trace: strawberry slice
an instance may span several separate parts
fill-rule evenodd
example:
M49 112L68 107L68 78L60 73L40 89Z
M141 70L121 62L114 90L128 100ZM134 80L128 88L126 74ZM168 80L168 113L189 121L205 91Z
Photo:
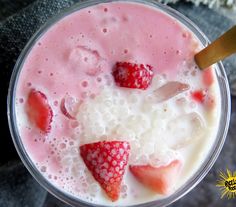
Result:
M29 94L27 101L27 114L29 118L29 120L35 124L39 129L45 133L47 133L50 131L53 114L52 110L48 102L47 98L44 93L41 92L34 89L32 89Z
M91 172L96 181L97 181L108 196L112 201L116 201L119 197L121 186L121 184L127 163L129 158L130 146L128 142L118 141L101 141L103 142L98 142L84 145L80 146L80 154L85 163L87 167Z
M118 86L123 87L139 89L143 89L144 90L148 88L148 87L151 83L153 77L153 73L152 66L148 65L131 63L127 62L117 62L113 70L113 76L115 81Z
M130 169L131 173L135 176L137 180L150 189L160 194L166 195L166 194L170 193L174 183L175 183L178 178L179 173L182 165L180 161L178 160L174 160L169 164L165 166L155 167L153 167L149 165L130 165L129 169Z

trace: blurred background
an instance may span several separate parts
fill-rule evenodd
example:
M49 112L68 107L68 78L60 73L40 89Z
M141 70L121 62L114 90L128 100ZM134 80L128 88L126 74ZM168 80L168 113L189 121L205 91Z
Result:
M6 107L8 85L13 67L20 52L34 32L53 15L80 1L78 0L0 0L0 79L0 91L3 98L0 102L1 115L0 120L1 125L0 148L0 207L58 207L67 206L46 192L31 176L21 162L14 147L8 128ZM232 171L236 171L236 158L235 154L236 140L236 98L233 96L236 95L236 59L234 55L223 62L230 82L232 97L232 109L230 127L226 142L220 155L213 167L203 181L189 193L177 202L171 205L173 207L183 207L181 206L196 207L200 206L209 207L222 207L220 206L232 207L236 206L236 199L220 199L221 195L219 190L216 186L216 182L219 177L219 171L226 171L226 167ZM236 24L236 0L194 0L190 1L164 0L160 2L168 3L172 7L180 11L198 25L203 32L208 36L210 40L213 40L231 27Z

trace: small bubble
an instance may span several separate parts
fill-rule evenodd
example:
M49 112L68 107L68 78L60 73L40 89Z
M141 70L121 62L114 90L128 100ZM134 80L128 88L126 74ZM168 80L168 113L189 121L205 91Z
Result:
M186 38L187 37L187 33L183 33L182 36L184 38Z
M47 169L46 166L42 166L40 170L42 172L46 172Z
M128 52L128 50L126 48L124 51L124 54L127 54Z
M87 62L88 61L88 57L84 57L84 62Z
M88 82L87 81L84 81L80 84L84 87L87 87L88 86Z
M97 79L97 82L101 82L102 80L101 76L100 78L99 76Z
M66 148L66 144L65 143L61 143L59 146L60 149L65 149Z
M128 17L127 16L123 16L122 19L125 23L126 22L128 21Z
M105 28L101 31L103 31L103 33L107 33L107 29Z
M58 101L54 101L54 106L58 106Z
M74 144L73 140L72 142L71 140L69 143L70 146L73 146Z
M23 103L24 101L23 97L22 99L21 97L19 100L19 103Z

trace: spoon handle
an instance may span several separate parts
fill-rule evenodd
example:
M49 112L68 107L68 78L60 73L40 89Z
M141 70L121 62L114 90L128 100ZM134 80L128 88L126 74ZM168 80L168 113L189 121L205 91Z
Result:
M205 48L195 55L195 60L200 69L204 69L213 64L233 54L234 53L236 53L236 25L229 30L210 44Z

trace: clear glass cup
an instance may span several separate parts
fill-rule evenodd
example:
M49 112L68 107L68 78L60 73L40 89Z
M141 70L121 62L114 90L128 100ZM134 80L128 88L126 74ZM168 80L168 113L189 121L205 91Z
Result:
M10 83L8 97L8 117L9 125L14 144L22 161L34 178L48 191L59 199L73 206L80 206L89 207L93 206L100 207L98 206L104 207L104 205L96 205L81 200L72 195L67 193L51 184L36 167L27 153L20 138L16 121L15 102L16 87L20 72L25 61L32 48L40 37L55 23L64 17L74 12L86 7L101 3L112 2L112 0L92 0L78 3L51 19L35 33L21 53L17 61L13 71ZM185 195L199 183L209 171L216 160L223 146L227 134L230 117L230 94L227 77L223 66L221 62L220 62L215 65L216 74L220 87L221 101L222 111L221 109L220 123L216 138L211 150L205 160L195 174L181 187L171 195L163 199L137 205L130 205L133 207L148 207L167 206ZM167 6L152 0L145 1L141 0L128 0L128 2L136 2L146 4L162 10L179 21L192 31L205 47L209 42L209 40L197 26L183 15L177 11Z

